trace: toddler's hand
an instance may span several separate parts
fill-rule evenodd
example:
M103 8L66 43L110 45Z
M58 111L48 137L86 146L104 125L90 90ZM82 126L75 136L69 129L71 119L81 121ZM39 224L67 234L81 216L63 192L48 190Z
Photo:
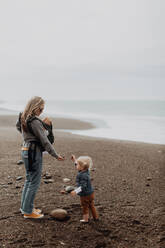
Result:
M71 159L74 163L76 160L75 154L74 156L72 153Z
M71 195L74 196L76 195L76 192L75 191L71 191Z

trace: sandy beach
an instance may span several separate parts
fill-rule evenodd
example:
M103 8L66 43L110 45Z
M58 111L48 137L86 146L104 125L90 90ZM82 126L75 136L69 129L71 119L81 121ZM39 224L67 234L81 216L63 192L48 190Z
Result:
M43 172L43 177L46 172L50 174L53 180L53 183L45 183L43 178L35 201L35 205L43 210L45 215L44 219L38 220L25 220L19 211L21 195L25 176L24 165L17 165L17 161L21 160L21 149L22 137L15 128L16 116L0 116L0 247L4 247L9 248L14 247L18 248L29 247L86 248L155 248L165 247L165 214L164 203L165 149L165 145L159 145L136 142L85 137L59 131L58 129L85 129L92 128L91 124L76 120L66 119L54 119L55 147L56 151L66 157L65 162L59 162L49 155L44 155ZM92 183L95 190L95 204L99 213L100 221L96 223L91 220L89 224L83 225L78 221L82 218L79 197L71 197L70 194L60 194L66 185L75 185L76 171L70 159L72 152L77 156L82 155L88 155L92 157L94 165L92 172L91 170ZM68 211L69 218L65 221L58 221L51 218L50 211L57 208L62 208ZM72 180L67 183L62 182L64 178L68 178Z

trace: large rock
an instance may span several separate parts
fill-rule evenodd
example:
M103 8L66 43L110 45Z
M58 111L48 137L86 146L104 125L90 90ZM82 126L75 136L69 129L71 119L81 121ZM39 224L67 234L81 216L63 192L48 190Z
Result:
M55 209L51 211L50 214L52 217L58 220L65 220L67 218L68 214L66 210L62 209Z

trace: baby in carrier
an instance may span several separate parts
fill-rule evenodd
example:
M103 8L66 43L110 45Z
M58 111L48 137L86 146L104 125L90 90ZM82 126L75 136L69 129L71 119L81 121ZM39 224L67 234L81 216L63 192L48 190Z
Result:
M52 121L47 117L46 117L42 120L43 124L43 125L45 129L47 136L51 144L55 143L54 142L54 138L53 129Z

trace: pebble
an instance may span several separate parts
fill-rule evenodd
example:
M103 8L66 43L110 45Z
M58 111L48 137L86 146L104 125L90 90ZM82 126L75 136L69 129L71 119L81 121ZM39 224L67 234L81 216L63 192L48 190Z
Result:
M18 181L22 180L23 177L22 176L18 176L16 179L16 181Z
M44 179L51 179L52 177L52 175L46 172L43 176Z
M16 185L15 189L16 188L17 189L22 187L20 185Z
M11 181L9 181L8 184L9 185L13 184L13 182Z
M65 190L68 194L69 193L75 189L75 187L73 186L67 186L66 188L65 186Z
M20 165L24 163L23 160L19 160L17 163L17 165Z
M53 183L55 181L52 179L46 179L45 178L44 183L49 184L49 183Z
M63 181L64 182L66 183L71 181L72 180L68 178L64 178Z

